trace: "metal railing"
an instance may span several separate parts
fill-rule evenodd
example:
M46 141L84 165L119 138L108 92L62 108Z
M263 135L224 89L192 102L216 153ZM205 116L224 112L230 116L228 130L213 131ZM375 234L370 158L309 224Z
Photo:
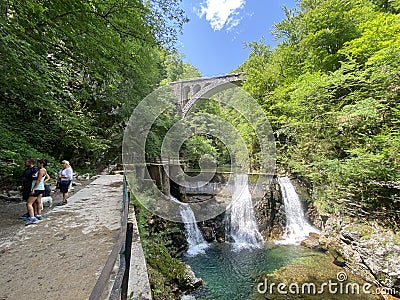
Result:
M132 224L128 222L128 217L130 197L129 195L127 182L124 175L123 184L123 196L121 224L121 228L113 248L103 269L90 295L89 300L93 300L104 299L105 292L109 293L108 299L112 300L117 299L127 299L128 282L132 237ZM119 258L119 265L118 270L115 275L113 286L110 292L105 290L107 286L109 288L110 279L114 272L114 268L118 258Z

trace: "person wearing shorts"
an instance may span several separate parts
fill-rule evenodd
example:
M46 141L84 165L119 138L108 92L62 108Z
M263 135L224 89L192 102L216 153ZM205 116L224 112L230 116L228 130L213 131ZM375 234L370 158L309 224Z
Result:
M45 167L47 164L47 160L38 160L37 165L39 169L36 176L36 180L32 182L31 192L26 204L29 216L27 221L26 226L36 223L37 220L42 220L41 209L41 199L45 189L44 183L51 178L47 173ZM34 205L36 206L36 216L35 212Z
M37 166L35 166L35 160L31 158L27 158L25 161L25 166L26 168L23 174L22 185L22 198L25 203L31 195L32 182L36 181L37 178L34 176L37 176L39 170ZM27 212L18 218L26 220L30 219L29 218L29 213Z
M63 194L63 201L57 204L58 206L67 204L69 195L68 193L70 185L72 181L73 177L73 171L71 167L69 162L66 160L62 160L62 165L63 169L60 171L58 176L59 180L59 186L60 190Z

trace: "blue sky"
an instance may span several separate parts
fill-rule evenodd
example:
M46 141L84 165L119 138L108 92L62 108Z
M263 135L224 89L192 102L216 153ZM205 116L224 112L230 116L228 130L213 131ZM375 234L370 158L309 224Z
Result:
M273 26L284 18L282 7L284 5L289 8L295 7L295 0L202 0L198 1L192 0L183 0L182 6L190 20L190 22L184 25L183 34L179 37L178 48L180 52L184 53L186 61L196 66L205 77L209 77L226 74L237 67L247 59L249 53L249 49L244 47L244 43L254 41L260 41L263 36L265 38L265 42L275 47L276 43L274 38L270 32Z

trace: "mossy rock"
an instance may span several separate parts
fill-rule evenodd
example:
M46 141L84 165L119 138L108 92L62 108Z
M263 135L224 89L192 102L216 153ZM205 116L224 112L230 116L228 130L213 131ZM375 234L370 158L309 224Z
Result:
M257 285L259 290L255 290L252 298L253 300L264 299L284 300L289 299L302 299L347 300L376 300L381 298L374 295L370 295L363 293L363 286L369 287L370 284L346 270L334 264L331 255L315 252L273 272L269 274L263 274ZM372 292L376 289L372 286L368 290ZM332 292L328 289L330 284ZM357 285L359 288L359 293L357 293ZM280 290L277 288L280 284ZM332 293L337 289L336 293Z

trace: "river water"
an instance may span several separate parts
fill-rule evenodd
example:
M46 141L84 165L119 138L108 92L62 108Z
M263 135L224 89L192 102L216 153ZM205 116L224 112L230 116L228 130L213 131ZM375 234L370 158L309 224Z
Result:
M229 300L238 300L251 299L253 294L257 292L257 283L262 273L269 273L290 263L299 258L310 254L310 250L293 245L287 245L265 244L259 248L237 250L234 244L226 243L211 243L204 253L196 256L184 255L181 260L190 265L196 276L203 279L206 285L192 294L197 300L214 300L218 299Z
M189 265L197 276L203 279L206 285L193 293L190 299L205 300L213 300L220 299L233 300L252 299L257 291L256 287L262 273L269 273L291 263L296 259L309 255L311 251L295 245L312 231L317 231L304 219L304 213L295 190L288 177L279 178L279 182L283 195L287 220L286 233L282 242L276 243L272 242L268 243L264 242L261 235L258 231L253 209L253 204L248 185L248 176L240 173L235 179L235 185L231 205L225 215L226 229L226 243L210 243L207 247L195 222L194 216L187 204L181 204L181 211L182 219L185 224L186 234L189 245L189 251L182 257L182 261Z

